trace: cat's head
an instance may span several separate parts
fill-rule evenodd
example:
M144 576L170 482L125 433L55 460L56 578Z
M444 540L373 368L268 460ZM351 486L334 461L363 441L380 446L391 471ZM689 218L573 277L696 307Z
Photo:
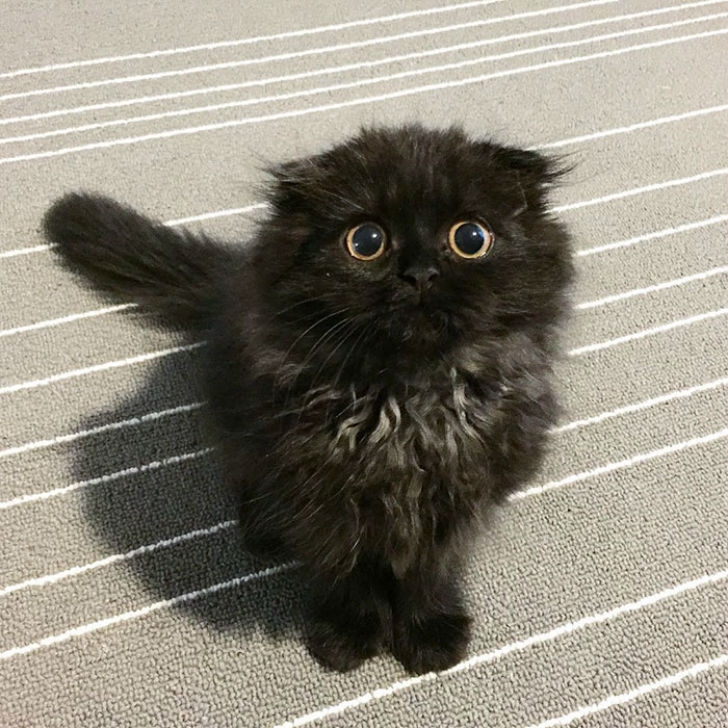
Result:
M457 128L437 132L416 126L367 129L351 140L314 157L287 163L273 169L272 215L264 227L256 256L259 265L268 271L277 306L302 327L315 327L302 338L316 340L331 332L318 346L330 351L329 343L338 343L343 353L356 346L431 356L444 353L468 341L526 327L550 326L564 307L564 289L572 274L567 231L547 214L547 193L562 172L558 163L538 153L472 140Z

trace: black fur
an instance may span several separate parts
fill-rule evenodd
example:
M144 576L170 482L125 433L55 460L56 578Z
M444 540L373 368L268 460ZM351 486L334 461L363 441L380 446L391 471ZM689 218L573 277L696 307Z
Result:
M207 386L227 476L240 498L240 520L249 549L299 558L312 572L313 606L308 639L312 653L331 669L348 670L386 647L413 673L443 669L462 659L468 642L469 620L458 587L458 570L487 507L527 481L537 468L556 409L549 381L558 328L566 312L572 266L568 232L547 213L547 194L562 172L556 162L537 153L472 140L459 130L432 131L412 125L396 129L374 129L316 156L272 169L271 211L249 247L232 247L154 223L106 198L74 193L57 201L44 218L45 231L65 261L102 289L136 300L207 340ZM487 223L496 238L490 254L474 260L458 258L447 245L449 227L462 219ZM348 254L344 241L347 230L364 220L378 223L389 236L383 256L365 263ZM434 270L428 286L413 286L411 270Z

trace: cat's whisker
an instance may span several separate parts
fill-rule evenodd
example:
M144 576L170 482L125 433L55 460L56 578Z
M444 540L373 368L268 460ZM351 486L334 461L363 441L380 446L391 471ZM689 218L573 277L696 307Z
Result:
M299 381L302 374L315 353L316 349L339 330L348 324L348 318L336 323L320 336L312 346L302 361L296 363L296 373L292 380L287 384L283 405L283 410L287 411L296 386ZM305 408L307 402L303 401L302 406Z
M333 385L333 387L326 387L326 389L335 390L338 385L340 376L343 371L347 361L352 355L363 338L370 332L374 325L374 321L370 320L361 332L359 337L347 354L342 363ZM342 419L347 409L354 408L356 403L352 401L339 411L338 415ZM297 422L300 422L301 416L311 404L308 398L299 410L299 416ZM330 403L323 418L328 421L330 412ZM332 450L331 456L325 460L328 465L335 451ZM320 470L310 476L312 478L320 474ZM335 401L335 397L330 397L331 401ZM312 438L313 434L305 443ZM352 334L356 329L352 329Z
M343 328L354 323L354 319L348 318L336 324L330 328L323 334L311 348L304 361L300 364L298 373L288 388L285 403L286 408L293 393L294 388L306 366L311 361L316 350L318 348ZM348 333L336 346L324 361L308 384L307 389L315 388L316 379L328 360L348 337ZM300 422L300 417L302 413L309 404L308 394L304 399L297 423Z
M336 316L339 316L346 313L349 309L348 307L344 307L328 314L319 319L307 328L300 334L299 334L289 347L282 359L279 365L279 369L283 370L284 366L295 347L304 337L324 322Z
M323 371L326 365L333 357L336 353L350 338L354 334L359 330L357 318L353 317L346 322L351 324L351 328L349 330L324 360L317 371L311 379L311 385L313 388L316 384L320 375ZM335 390L338 383L338 375L333 386ZM348 359L351 353L351 349L345 358L344 363ZM341 368L338 373L341 374Z
M332 326L323 334L319 337L309 350L306 356L300 364L300 371L305 370L306 366L310 363L319 347L327 341L337 332L352 322L350 318L346 318L337 322ZM326 318L331 318L330 316Z
M318 297L313 297L298 301L284 308L272 313L276 316L281 316L286 313L298 307L321 302L325 299Z
M336 389L338 386L346 365L354 352L371 331L376 323L375 319L371 319L365 324L359 337L354 343L344 358L335 377L333 388ZM327 420L330 412L330 405L326 411L326 418ZM343 411L340 415L343 415Z
M351 319L346 323L352 323L352 328L340 341L321 366L309 384L307 394L299 407L294 410L288 409L288 404L291 394L289 389L285 407L279 416L287 417L294 413L298 414L295 427L299 426L302 417L305 412L310 410L318 403L317 398L322 401L329 400L324 419L328 419L331 403L337 401L336 390L338 383L338 375L333 387L327 384L316 388L316 381L326 362L357 330L356 324L359 322L355 319ZM355 405L353 401L346 404L339 412L339 416L343 417L347 410ZM344 364L358 344L362 336L360 337L346 356L339 372L343 371ZM301 447L305 447L315 436L315 432L301 442ZM369 321L362 334L370 328L373 322Z

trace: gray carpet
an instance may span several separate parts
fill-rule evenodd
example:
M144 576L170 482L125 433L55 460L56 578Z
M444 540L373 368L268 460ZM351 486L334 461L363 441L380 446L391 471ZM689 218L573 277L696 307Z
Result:
M503 0L436 5L432 0L351 3L275 1L244 4L225 1L33 3L6 0L2 12L0 97L0 726L496 726L595 726L716 727L728 723L727 531L728 191L728 2ZM160 217L243 240L255 216L261 164L318 150L367 122L455 123L506 142L551 147L570 155L579 166L555 201L578 241L578 307L565 339L569 353L557 370L567 414L552 438L551 454L529 489L496 513L469 566L466 589L476 624L467 661L445 674L409 679L393 659L381 657L344 676L325 673L309 657L301 641L303 584L294 568L255 562L240 552L232 505L221 495L214 457L205 451L195 355L180 336L147 328L144 314L109 308L56 267L37 232L43 209L60 193L80 186L105 192Z

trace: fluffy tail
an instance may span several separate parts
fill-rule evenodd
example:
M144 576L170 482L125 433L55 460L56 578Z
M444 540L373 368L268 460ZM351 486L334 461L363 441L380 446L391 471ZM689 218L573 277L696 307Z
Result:
M231 251L213 240L155 222L108 198L87 194L71 193L57 200L47 212L43 221L44 233L49 242L54 243L65 264L91 281L95 287L125 300L139 303L174 323L190 326L200 323L214 298L215 285L219 272L228 269L232 261Z

